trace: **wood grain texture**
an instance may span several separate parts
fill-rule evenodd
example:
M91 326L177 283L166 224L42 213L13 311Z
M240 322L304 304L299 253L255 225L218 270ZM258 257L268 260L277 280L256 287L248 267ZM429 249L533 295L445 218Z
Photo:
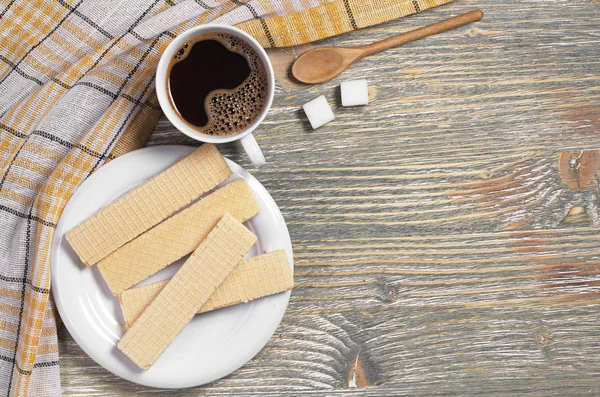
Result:
M263 352L229 377L203 387L170 392L137 386L108 373L85 355L63 327L60 332L61 372L64 396L141 396L268 395L313 396L548 395L596 395L600 386L600 225L597 153L600 143L600 2L589 0L462 0L424 13L302 47L269 51L278 73L275 104L256 136L268 160L266 167L252 173L267 187L285 215L294 244L297 284L284 320ZM318 45L362 45L478 8L486 13L482 22L368 57L331 82L315 86L298 85L289 76L289 65L301 52ZM370 83L370 106L355 108L341 108L338 85L341 80L366 77ZM335 121L312 132L300 105L325 93L337 117ZM161 118L150 144L193 144ZM223 145L222 152L247 168L251 165L237 145ZM569 169L569 159L585 150L579 169Z

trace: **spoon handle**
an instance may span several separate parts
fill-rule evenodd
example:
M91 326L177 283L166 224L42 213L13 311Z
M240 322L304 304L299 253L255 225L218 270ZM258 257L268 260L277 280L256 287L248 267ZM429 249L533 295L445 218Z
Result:
M443 32L481 20L483 17L483 12L480 10L475 10L461 15L450 18L446 20L429 25L404 33L367 45L359 47L364 51L360 58L413 41Z

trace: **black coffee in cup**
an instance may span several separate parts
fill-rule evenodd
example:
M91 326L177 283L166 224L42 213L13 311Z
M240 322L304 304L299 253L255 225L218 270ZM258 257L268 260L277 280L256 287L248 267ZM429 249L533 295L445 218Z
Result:
M234 135L245 129L260 117L268 98L268 83L266 69L258 55L251 46L244 41L231 35L215 33L200 35L182 45L172 58L167 71L166 87L171 105L183 122L198 132L210 135Z

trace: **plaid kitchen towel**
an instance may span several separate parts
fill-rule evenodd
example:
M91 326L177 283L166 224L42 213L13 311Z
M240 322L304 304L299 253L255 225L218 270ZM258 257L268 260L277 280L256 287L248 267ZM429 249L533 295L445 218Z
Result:
M56 318L50 294L50 246L56 224L63 208L73 192L89 175L110 159L133 149L144 146L160 112L153 87L155 67L162 51L177 34L193 26L209 22L236 25L254 36L265 47L288 46L312 41L372 25L446 3L450 0L152 0L0 0L0 361L0 396L60 396Z

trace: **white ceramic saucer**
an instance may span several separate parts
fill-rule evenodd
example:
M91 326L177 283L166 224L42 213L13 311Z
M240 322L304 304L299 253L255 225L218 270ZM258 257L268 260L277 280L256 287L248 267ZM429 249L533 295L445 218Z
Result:
M142 149L115 159L90 176L79 188L68 203L59 221L53 241L51 263L52 289L55 301L64 323L75 340L87 354L106 369L123 378L144 385L162 388L180 388L202 385L226 376L245 364L263 348L275 331L283 316L289 300L290 291L243 304L196 316L148 371L141 370L115 347L124 332L124 323L117 298L111 294L96 267L86 267L79 260L64 237L66 232L132 188L173 164L194 148L185 146L160 146ZM228 160L235 178L245 178L261 207L261 212L246 224L258 237L258 241L248 256L285 248L293 268L293 258L290 237L280 210L264 187L251 175L238 165ZM141 283L146 284L171 277L183 261L179 261Z

